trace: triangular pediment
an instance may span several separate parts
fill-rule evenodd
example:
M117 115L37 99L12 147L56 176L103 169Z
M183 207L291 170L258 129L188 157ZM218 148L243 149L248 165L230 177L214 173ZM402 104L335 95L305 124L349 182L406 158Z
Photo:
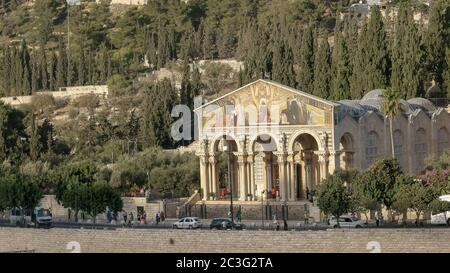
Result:
M284 94L287 96L291 95L296 95L304 97L305 99L309 99L315 101L331 106L338 106L338 104L327 100L296 89L270 80L262 79L257 80L237 89L230 92L222 96L204 104L201 106L195 109L196 110L203 108L211 104L218 103L225 100L226 101L228 97L237 96L243 93L247 94L249 92L260 89L264 90L273 90L280 95Z
M332 108L338 105L332 102L272 81L260 79L244 86L203 105L195 110L199 114L203 116L207 115L213 112L222 112L222 116L219 117L220 123L222 119L234 126L241 126L265 123L287 125L331 125L332 121ZM227 121L227 118L234 121ZM229 116L234 114L234 118ZM211 119L203 120L206 122Z

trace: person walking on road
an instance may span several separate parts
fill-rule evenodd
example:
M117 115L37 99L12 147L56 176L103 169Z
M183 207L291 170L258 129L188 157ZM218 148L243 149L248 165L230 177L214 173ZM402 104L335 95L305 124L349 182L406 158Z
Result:
M240 222L241 222L241 218L242 214L241 216L241 212L240 208L237 212L236 217L237 221Z

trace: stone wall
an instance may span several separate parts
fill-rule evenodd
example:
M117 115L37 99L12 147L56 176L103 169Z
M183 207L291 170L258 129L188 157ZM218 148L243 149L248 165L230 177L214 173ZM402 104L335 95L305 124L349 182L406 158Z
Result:
M127 213L132 212L136 218L137 212L138 207L143 207L147 214L147 219L150 220L156 216L156 213L163 210L163 203L160 201L158 201L147 203L145 197L122 197L123 203L123 210L127 212ZM64 220L68 219L68 210L58 203L54 195L45 195L41 201L40 206L51 209L54 218L60 220ZM102 220L106 220L106 214L97 215L97 219Z
M95 94L101 96L108 96L108 89L107 85L93 85L91 86L81 86L63 87L58 90L60 91L46 91L38 92L31 96L20 96L4 97L0 98L4 103L13 106L31 103L33 96L44 95L50 95L56 98L74 98L89 94Z
M345 229L321 231L231 231L189 230L155 229L128 229L106 230L68 229L30 229L1 227L0 232L0 252L23 251L46 252L70 252L73 245L80 245L80 252L191 252L195 253L204 252L232 253L243 252L269 253L274 252L356 252L367 253L372 251L372 245L379 245L380 252L450 252L448 244L450 240L450 229L443 228L425 229Z

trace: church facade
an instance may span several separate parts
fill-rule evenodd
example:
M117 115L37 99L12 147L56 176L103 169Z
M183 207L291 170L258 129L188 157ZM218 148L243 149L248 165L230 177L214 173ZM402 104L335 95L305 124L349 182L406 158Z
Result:
M360 100L329 101L272 81L260 79L201 106L195 110L198 120L199 144L196 153L200 160L201 187L203 200L208 200L218 195L224 187L232 190L232 194L241 201L266 199L275 188L281 201L294 201L306 199L308 193L314 191L324 177L338 169L366 169L377 157L391 154L389 121L385 120L381 112L381 95L384 90L374 90L368 93ZM421 98L414 98L407 101L401 100L402 112L393 121L394 153L406 173L419 173L423 170L425 157L437 156L450 147L450 115L445 108L437 108L428 100ZM226 157L227 171L225 177L221 172L221 162L222 154Z

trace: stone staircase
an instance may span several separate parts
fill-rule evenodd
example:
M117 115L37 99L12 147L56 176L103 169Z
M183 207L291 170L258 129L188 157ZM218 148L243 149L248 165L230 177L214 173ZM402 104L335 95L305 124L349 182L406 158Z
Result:
M187 213L190 208L194 205L201 200L201 196L199 192L196 192L190 196L184 203L177 207L176 212L176 216L177 218L181 218L187 216L188 213Z

